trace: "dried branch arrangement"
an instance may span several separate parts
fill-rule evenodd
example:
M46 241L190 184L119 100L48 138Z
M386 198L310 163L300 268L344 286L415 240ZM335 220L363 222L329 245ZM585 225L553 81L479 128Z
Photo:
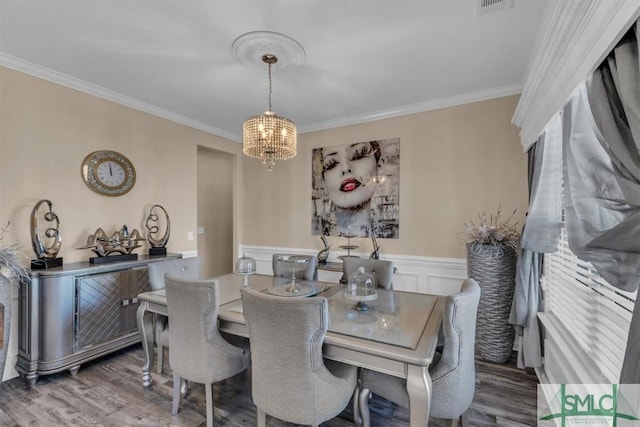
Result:
M9 227L10 223L7 223L7 225L0 229L0 269L7 269L17 279L17 283L21 283L24 281L29 279L29 270L24 266L23 261L24 258L22 250L18 244L6 244L3 242L5 234Z
M514 217L516 210L504 220L502 216L501 207L499 205L496 214L488 214L484 211L477 214L477 220L471 220L465 223L465 227L466 243L472 247L481 245L500 246L505 246L515 250L519 249L520 233L517 221L513 222Z

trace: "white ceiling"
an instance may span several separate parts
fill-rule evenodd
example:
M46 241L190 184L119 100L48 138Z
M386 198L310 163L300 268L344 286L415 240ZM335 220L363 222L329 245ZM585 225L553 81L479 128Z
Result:
M305 65L273 68L273 111L296 122L300 132L333 127L517 93L521 90L532 45L545 4L544 0L510 0L506 7L479 14L478 0L282 0L278 1L218 0L29 0L0 0L0 63L21 70L232 139L239 141L244 118L267 110L268 79L266 66L245 66L233 56L231 45L238 36L251 31L264 30L282 33L298 41L306 51Z

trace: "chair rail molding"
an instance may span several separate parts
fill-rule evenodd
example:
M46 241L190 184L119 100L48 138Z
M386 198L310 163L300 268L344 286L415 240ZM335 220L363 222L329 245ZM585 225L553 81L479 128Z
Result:
M585 0L581 1L556 1L548 2L531 53L521 97L511 122L521 128L520 137L525 152L535 142L553 116L562 109L580 83L586 79L602 61L640 14L640 0L622 0L616 1Z
M447 295L458 292L463 281L467 276L467 268L466 259L462 258L428 257L389 254L384 253L380 258L384 260L393 261L396 271L393 282L395 290L443 295ZM316 256L318 249L272 247L240 245L238 257L244 255L249 256L255 259L258 273L272 275L272 256L276 253L291 253ZM330 281L338 281L342 273L319 271L319 280ZM339 251L332 251L328 262L340 261L339 256L347 254ZM367 259L368 253L352 253L352 255Z

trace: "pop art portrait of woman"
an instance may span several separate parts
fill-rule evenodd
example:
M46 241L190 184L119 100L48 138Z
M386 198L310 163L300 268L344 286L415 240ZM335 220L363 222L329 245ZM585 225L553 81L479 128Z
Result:
M312 156L312 235L347 236L386 238L399 238L399 138L393 139L368 141L313 149Z

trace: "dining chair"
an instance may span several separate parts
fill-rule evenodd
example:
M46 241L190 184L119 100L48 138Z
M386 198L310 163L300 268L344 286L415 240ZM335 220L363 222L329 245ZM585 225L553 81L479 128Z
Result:
M464 279L459 293L447 296L443 318L444 347L441 355L437 353L430 371L432 382L432 393L430 415L435 418L446 419L449 425L455 425L460 421L463 426L468 425L468 414L475 392L475 335L477 311L480 295L480 286L472 279ZM368 400L372 392L405 408L409 408L409 397L406 387L406 380L401 378L368 370L362 368L360 378L359 412L364 426L368 427L370 423Z
M276 277L282 277L291 278L291 272L285 263L278 260L284 256L290 256L292 255L309 258L309 264L305 270L295 272L296 279L312 280L316 280L317 274L316 268L317 266L317 261L315 256L309 255L287 254L277 253L272 256L272 263L273 275Z
M389 289L393 289L393 276L395 272L395 268L392 261L374 259L370 259L350 257L343 258L343 279L346 284L351 276L357 273L359 267L363 267L366 272L373 275L375 280L375 286L378 288Z
M165 288L165 273L171 273L185 279L200 279L202 267L202 262L200 257L192 257L190 258L179 258L149 263L147 268L148 272L150 286L152 290L156 290ZM170 334L166 317L161 315L155 315L154 338L157 348L157 374L162 373L164 362L164 348L169 346Z
M181 380L205 384L207 426L213 426L213 383L229 378L245 370L251 361L249 351L229 343L220 333L218 326L219 300L219 283L216 279L202 280L185 280L168 272L165 277L167 303L169 323L171 330L171 344L169 348L169 361L173 376L173 394L172 415L177 415L181 394Z
M322 348L328 325L328 300L323 297L298 298L294 297L280 297L258 292L250 288L241 288L243 310L248 327L252 361L252 397L257 409L258 426L266 426L266 414L288 422L315 426L340 414L352 398L358 398L354 393L357 380L357 367L323 359Z

